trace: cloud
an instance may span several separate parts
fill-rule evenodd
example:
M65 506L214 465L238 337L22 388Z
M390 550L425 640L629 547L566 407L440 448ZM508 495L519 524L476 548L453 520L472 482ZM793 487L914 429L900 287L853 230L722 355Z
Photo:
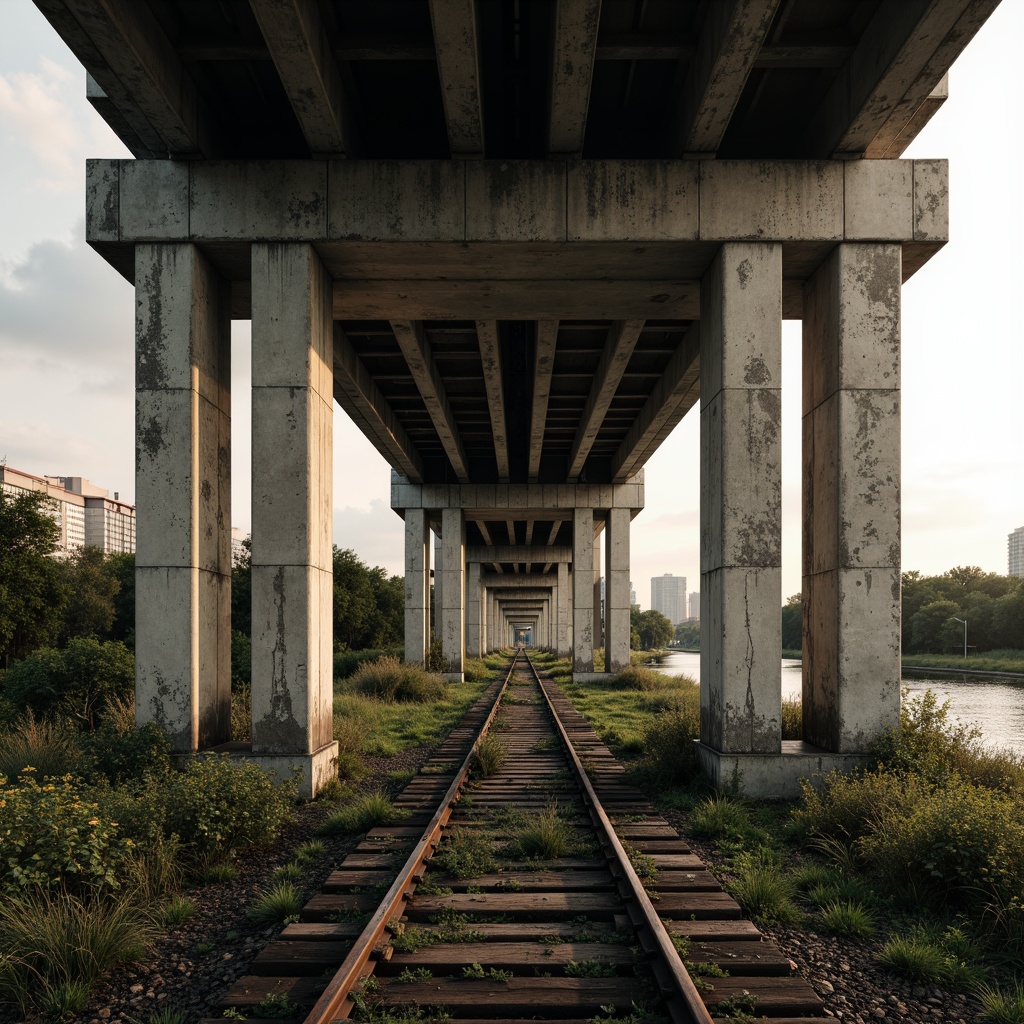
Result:
M89 443L76 431L64 430L39 422L0 420L0 461L13 468L38 475L70 473L73 469L79 476L81 472L78 467L92 458L96 446ZM60 465L53 465L55 452L60 452Z
M392 510L387 502L379 499L372 499L369 509L349 506L334 509L333 521L334 529L334 543L340 548L351 548L369 566L383 566L390 574L399 575L404 574L404 521Z
M84 244L84 228L80 221L70 244L52 239L33 244L23 259L2 264L6 274L0 281L0 357L9 365L30 365L47 374L66 369L71 364L89 388L109 387L112 380L122 383L127 369L129 387L133 370L134 302L131 286Z

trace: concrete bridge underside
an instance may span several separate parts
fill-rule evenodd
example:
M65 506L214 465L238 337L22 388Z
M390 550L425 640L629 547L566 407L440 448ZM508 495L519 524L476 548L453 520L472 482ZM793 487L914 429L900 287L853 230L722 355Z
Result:
M392 507L405 519L407 658L421 660L430 641L431 561L436 628L454 678L469 655L508 642L511 625L529 622L534 640L569 655L584 677L601 645L610 671L629 662L629 523L643 508L643 464L698 401L701 424L702 759L716 782L738 776L749 793L784 794L815 769L853 764L899 712L900 288L947 241L947 164L898 157L946 96L945 72L998 0L745 0L648 6L632 0L409 0L400 6L367 0L239 0L204 6L175 1L36 0L89 71L89 96L137 158L88 162L88 241L137 288L138 718L160 722L179 751L214 748L228 740L230 680L230 319L253 321L253 742L248 754L272 769L301 764L310 795L331 770L331 424L335 402L352 417L392 467ZM780 342L782 317L803 319L804 741L784 745L780 731ZM602 616L599 586L602 542L607 586Z

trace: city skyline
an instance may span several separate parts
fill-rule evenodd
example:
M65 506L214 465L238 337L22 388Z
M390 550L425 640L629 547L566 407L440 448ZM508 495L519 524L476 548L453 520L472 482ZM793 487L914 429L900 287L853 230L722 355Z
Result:
M1024 517L1024 491L1018 451L1024 416L1014 393L1024 375L1022 315L1015 301L1024 280L1024 257L1014 240L1024 226L1019 171L1024 162L1024 72L1016 63L1015 43L1024 35L1024 9L1003 3L952 69L949 101L905 155L951 159L951 243L903 288L903 567L934 575L957 564L978 564L987 571L1006 572L1006 536ZM0 0L0 17L8 30L0 41L0 221L6 228L0 240L0 456L17 469L41 475L71 472L98 479L134 502L133 289L83 243L84 158L130 156L85 100L85 73L29 0ZM647 464L645 510L633 524L631 573L635 580L656 577L668 563L693 583L699 581L699 423L695 408ZM340 409L335 410L335 542L396 573L403 569L402 522L389 508L390 469ZM800 324L789 320L783 324L783 600L800 589ZM248 322L234 324L233 523L246 532L249 526Z

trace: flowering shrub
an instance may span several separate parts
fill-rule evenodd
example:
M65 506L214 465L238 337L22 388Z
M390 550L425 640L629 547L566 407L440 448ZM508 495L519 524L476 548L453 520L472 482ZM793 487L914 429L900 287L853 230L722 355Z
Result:
M70 776L48 779L41 785L34 776L34 770L28 768L16 785L10 785L4 775L0 777L0 891L11 893L29 889L62 888L71 891L90 886L116 887L123 867L134 846L133 841L120 835L118 824L103 813L99 805L84 796L79 784Z

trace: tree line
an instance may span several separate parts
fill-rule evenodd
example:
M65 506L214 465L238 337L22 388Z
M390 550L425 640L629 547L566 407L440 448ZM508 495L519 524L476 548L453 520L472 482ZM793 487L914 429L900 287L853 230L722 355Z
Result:
M904 654L945 654L962 651L964 640L963 620L967 620L968 645L970 652L981 653L996 650L1024 650L1024 578L988 573L976 566L958 566L936 576L926 576L916 570L902 573L902 606L901 647ZM784 649L801 649L802 616L799 593L789 598L782 610L782 645Z
M35 713L64 713L93 729L98 707L112 697L126 698L133 689L135 628L135 558L133 554L107 554L90 546L57 558L59 531L50 500L38 493L11 494L0 492L0 696L15 707L30 707ZM401 643L404 633L404 581L379 567L368 567L353 551L335 548L333 556L334 578L333 638L336 651L383 648ZM243 682L248 682L251 627L251 555L248 541L232 572L232 676Z

